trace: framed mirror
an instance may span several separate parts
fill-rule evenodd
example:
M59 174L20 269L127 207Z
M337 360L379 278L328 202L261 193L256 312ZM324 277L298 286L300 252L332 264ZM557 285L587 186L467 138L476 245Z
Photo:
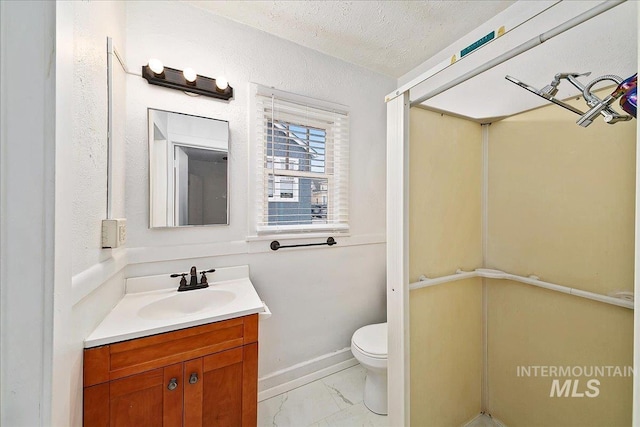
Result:
M148 109L149 142L150 228L207 225L228 225L228 176L229 126L227 121L153 109Z

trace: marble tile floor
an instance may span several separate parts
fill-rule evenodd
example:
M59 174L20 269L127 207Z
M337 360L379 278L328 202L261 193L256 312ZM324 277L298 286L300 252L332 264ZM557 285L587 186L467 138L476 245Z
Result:
M357 365L290 391L258 403L258 427L332 427L336 426L353 427L363 426L372 427L388 427L386 416L377 415L366 408L363 402L363 395L365 375L365 369Z

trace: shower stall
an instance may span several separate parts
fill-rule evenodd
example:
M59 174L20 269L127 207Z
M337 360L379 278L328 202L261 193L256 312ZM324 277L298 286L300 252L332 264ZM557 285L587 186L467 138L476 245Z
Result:
M429 69L388 96L387 220L389 359L389 413L391 425L462 426L479 416L489 417L492 424L510 426L640 426L638 381L634 381L634 327L634 292L638 246L635 232L639 219L636 194L638 123L612 102L591 113L589 127L577 122L576 111L587 112L617 88L603 83L593 90L592 106L572 85L553 94L564 108L528 93L504 78L511 74L543 89L558 72L633 75L637 70L638 6L636 2L541 2L518 6L519 13L497 17L507 24L488 22L502 34L468 56L433 62ZM544 45L528 43L534 30L545 30Z

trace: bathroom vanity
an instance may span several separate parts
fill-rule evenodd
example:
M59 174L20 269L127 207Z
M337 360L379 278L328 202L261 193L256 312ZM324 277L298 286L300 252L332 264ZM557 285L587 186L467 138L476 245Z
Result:
M213 273L209 288L178 293L175 279L167 280L167 275L127 280L127 292L121 301L85 341L84 362L84 426L256 426L257 417L258 316L266 310L248 278L248 266L219 269L219 274Z

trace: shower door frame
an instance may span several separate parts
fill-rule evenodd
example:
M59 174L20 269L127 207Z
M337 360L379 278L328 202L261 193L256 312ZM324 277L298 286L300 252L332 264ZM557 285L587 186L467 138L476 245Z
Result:
M409 311L409 177L409 112L410 104L408 90L387 101L387 212L386 216L387 240L387 309L388 335L388 408L389 426L410 426L410 390Z

